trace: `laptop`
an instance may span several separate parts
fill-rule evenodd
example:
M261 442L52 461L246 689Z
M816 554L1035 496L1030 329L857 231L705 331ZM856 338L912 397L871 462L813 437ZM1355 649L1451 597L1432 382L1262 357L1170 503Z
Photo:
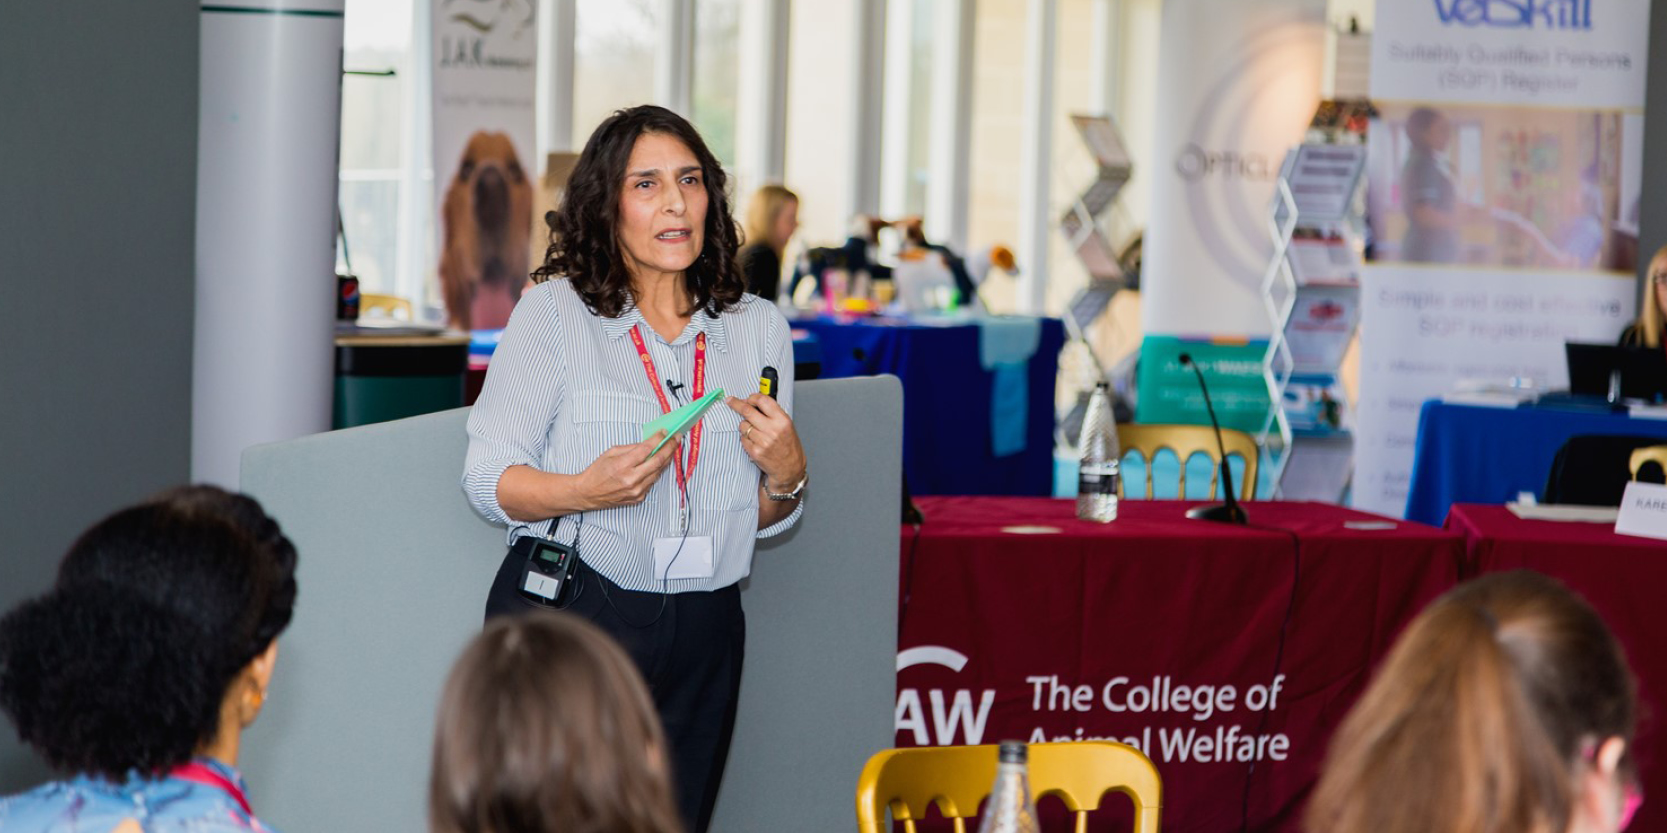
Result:
M1567 342L1565 346L1570 392L1576 395L1593 396L1611 400L1632 399L1654 402L1667 396L1667 354L1660 348L1635 347Z

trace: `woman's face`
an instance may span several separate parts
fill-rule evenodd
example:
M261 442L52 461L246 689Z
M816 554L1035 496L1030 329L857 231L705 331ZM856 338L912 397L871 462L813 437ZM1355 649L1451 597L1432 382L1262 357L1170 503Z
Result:
M662 276L679 276L693 264L702 250L708 200L704 172L691 150L674 136L646 132L637 139L626 167L621 193L616 233L622 254L635 281L653 280Z
M794 200L787 200L783 205L776 216L772 229L772 247L778 250L783 249L798 227L798 202Z

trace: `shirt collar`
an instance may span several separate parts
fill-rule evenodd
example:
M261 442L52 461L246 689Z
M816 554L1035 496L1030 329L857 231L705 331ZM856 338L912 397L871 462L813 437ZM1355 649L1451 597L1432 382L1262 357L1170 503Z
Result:
M728 352L726 320L722 313L715 318L702 311L697 311L691 318L690 325L673 344L680 344L687 339L692 339L694 333L705 333L711 345L724 352ZM645 338L653 334L651 329L635 304L629 301L617 318L600 317L602 331L613 341L622 337L634 326L642 324Z

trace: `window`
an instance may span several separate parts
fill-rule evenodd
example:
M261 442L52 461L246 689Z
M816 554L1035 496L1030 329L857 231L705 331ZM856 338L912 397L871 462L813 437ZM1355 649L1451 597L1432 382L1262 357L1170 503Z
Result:
M410 110L416 90L411 78L414 23L411 4L405 0L353 0L347 5L344 24L344 67L340 145L339 201L346 245L338 244L338 271L357 274L363 291L422 299L420 269L402 259L401 218L408 187L412 143L406 140L415 123Z
M801 229L797 238L808 246L838 246L846 240L849 175L847 164L852 149L849 122L854 94L852 40L856 35L851 5L820 0L792 0L789 28L785 185L800 196L799 216Z
M695 30L693 87L691 119L712 151L727 168L734 170L737 160L736 145L738 97L741 0L696 0L694 22Z
M573 148L580 149L598 125L617 109L653 102L655 70L659 38L656 15L651 0L579 0L576 11Z

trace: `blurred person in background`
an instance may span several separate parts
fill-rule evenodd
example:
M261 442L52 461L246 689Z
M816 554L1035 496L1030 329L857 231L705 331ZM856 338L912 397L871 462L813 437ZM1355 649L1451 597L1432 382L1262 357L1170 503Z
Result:
M1664 246L1655 253L1646 272L1643 296L1640 300L1640 312L1637 320L1624 330L1620 340L1620 345L1662 349L1667 340L1664 336L1667 329L1667 246Z
M787 244L797 228L799 201L794 192L780 185L770 184L762 187L753 194L748 207L744 225L746 245L740 249L739 257L748 292L773 302L779 294L783 257Z

